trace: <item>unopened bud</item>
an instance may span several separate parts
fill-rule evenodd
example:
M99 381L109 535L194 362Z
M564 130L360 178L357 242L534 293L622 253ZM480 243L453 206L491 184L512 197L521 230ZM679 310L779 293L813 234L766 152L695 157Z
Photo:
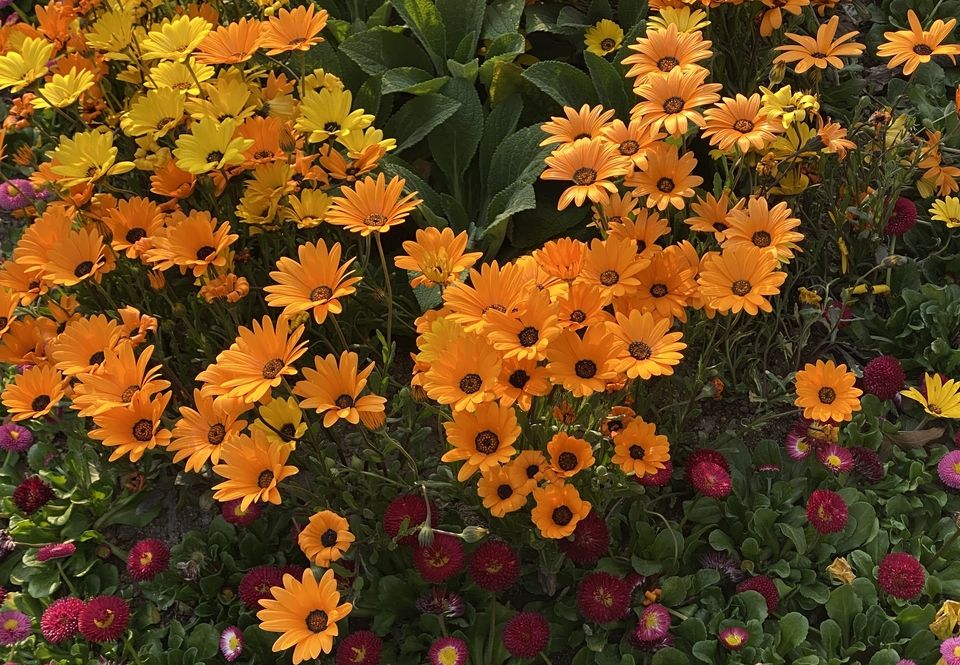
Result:
M483 527L473 526L466 526L458 536L465 542L470 543L476 543L485 538L489 534L489 530Z
M908 260L905 256L892 254L883 258L880 265L885 268L889 268L901 266L906 264Z
M786 67L785 63L775 63L771 68L769 75L769 81L771 85L778 85L785 79Z
M418 542L421 547L428 547L433 543L434 537L434 530L428 521L420 526L418 536Z

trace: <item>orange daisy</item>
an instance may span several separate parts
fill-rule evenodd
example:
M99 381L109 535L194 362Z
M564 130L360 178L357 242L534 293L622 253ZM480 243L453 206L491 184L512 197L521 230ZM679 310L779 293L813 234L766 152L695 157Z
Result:
M105 360L106 354L113 351L121 338L122 331L118 323L101 314L89 318L81 317L71 321L65 326L64 330L49 346L48 353L58 369L68 377L83 373L95 372Z
M131 463L139 461L145 452L158 446L164 447L170 442L171 432L161 426L161 419L171 396L171 392L164 392L150 397L142 393L135 395L128 405L111 408L93 417L96 428L89 432L90 437L113 449L108 460L114 461L128 454Z
M722 253L710 253L705 257L700 275L700 291L707 304L722 313L746 311L748 315L755 315L760 311L769 312L773 310L766 297L779 294L781 286L787 278L786 273L777 271L777 258L770 253L750 245L725 248Z
M597 239L592 240L586 255L583 268L580 275L577 279L577 283L591 284L599 287L604 304L609 303L612 298L622 296L638 288L640 283L637 275L650 264L650 259L638 257L637 241L631 238L611 236L605 240Z
M430 288L437 286L446 286L458 280L461 274L472 266L483 256L481 252L465 252L469 236L465 231L455 235L449 227L438 229L434 227L416 230L416 241L404 241L402 246L406 254L396 257L394 262L397 267L414 273L410 282L412 287L423 286Z
M582 138L594 139L602 136L607 125L615 113L613 109L604 111L602 106L591 107L585 103L578 111L571 107L563 107L564 117L552 117L550 122L543 123L540 128L549 136L539 144L543 146L559 143L564 144L571 144Z
M626 175L632 168L632 160L619 154L618 146L602 138L590 139L582 138L569 145L560 148L545 159L548 168L540 175L541 179L573 182L562 194L558 203L558 210L563 210L572 203L581 206L588 199L596 204L607 201L610 194L617 191L617 186L610 180Z
M733 208L728 217L729 227L724 233L723 247L751 245L769 252L782 264L794 259L794 251L800 251L797 243L803 239L804 235L796 230L800 225L800 220L792 216L792 211L784 201L770 207L765 197L751 197L744 208Z
M218 64L237 64L250 60L259 48L263 30L262 23L255 19L242 18L237 22L233 22L220 27L209 33L199 45L195 54L195 59L201 63L213 65Z
M458 473L458 481L465 482L478 471L482 473L493 467L506 463L517 452L513 445L520 436L521 430L514 409L494 402L488 402L478 406L474 412L454 411L452 420L444 423L444 431L451 448L440 459L445 462L464 462Z
M803 409L805 418L822 422L831 421L840 423L851 419L853 413L861 409L860 397L863 391L855 387L856 377L844 364L838 365L832 361L817 360L815 365L808 363L796 375L796 396L795 404Z
M341 245L335 242L329 250L322 239L315 243L306 243L298 247L299 262L287 257L281 257L277 263L278 270L269 274L274 283L264 288L268 305L283 308L282 316L289 317L310 310L317 324L324 323L328 314L340 314L343 310L340 299L356 292L356 285L362 278L352 274L353 257L340 265Z
M32 367L17 375L3 390L0 400L14 421L18 421L46 416L65 395L66 381L54 367L47 365Z
M687 132L689 122L703 128L705 123L703 116L695 109L713 103L721 99L716 93L722 89L722 85L704 82L708 74L707 70L697 70L690 72L684 72L678 67L666 74L652 77L636 87L635 91L643 100L631 110L631 118L639 118L650 125L651 131L656 131L663 127L670 136L681 136Z
M714 107L706 110L704 114L706 122L702 136L710 139L710 145L716 145L721 151L726 151L735 145L744 154L752 148L760 151L774 139L776 134L782 131L782 123L769 120L762 107L760 94L755 93L748 98L740 94L733 98L726 97Z
M143 197L134 197L130 199L117 201L116 207L108 208L103 220L111 233L111 246L115 251L125 253L126 257L132 259L139 258L143 251L149 247L152 240L163 229L164 215L159 205Z
M818 27L816 38L793 33L786 33L786 37L795 43L778 47L774 49L783 53L774 59L774 63L796 63L795 70L797 74L801 74L814 67L823 70L830 66L840 70L844 66L841 57L855 57L863 54L864 44L849 41L858 36L859 32L851 31L835 39L836 31L839 24L839 15L834 15L830 20Z
M692 174L698 162L690 151L679 156L677 148L665 143L660 143L648 153L647 166L633 173L625 182L626 186L634 187L634 194L639 197L646 196L646 205L651 208L656 207L662 211L671 205L678 209L683 209L686 204L685 199L694 196L694 188L702 184L703 178Z
M313 408L318 413L324 414L323 426L327 428L331 427L340 420L356 425L363 413L384 413L386 398L376 395L360 396L375 366L373 361L363 369L358 371L359 357L357 353L344 351L338 360L332 353L321 359L318 355L314 359L315 369L304 368L303 373L305 378L296 384L293 391L295 395L303 398L299 406L304 409Z
M81 417L92 417L114 408L127 406L138 394L148 398L160 391L168 389L170 385L168 381L158 378L163 367L156 365L150 368L149 364L154 350L153 346L146 347L139 357L135 357L132 344L120 343L114 351L106 353L97 373L87 373L79 374L72 399L72 408L77 409Z
M113 268L102 235L93 226L70 232L59 244L48 252L48 261L43 267L43 278L56 285L68 287L91 278L99 282L103 274Z
M654 376L669 375L673 374L673 367L680 363L683 357L681 351L688 346L681 342L682 332L670 332L671 320L657 316L653 313L634 310L627 313L619 311L616 315L616 322L607 323L606 326L617 346L616 353L618 360L616 371L625 374L631 379L640 378L645 380Z
M213 467L213 471L225 480L214 486L214 499L223 502L239 499L242 510L246 510L253 502L266 502L276 505L281 504L279 485L284 479L298 473L300 469L286 463L293 448L289 444L269 440L261 430L252 430L249 436L242 434L223 446L221 452L221 463Z
M218 226L209 212L194 210L184 217L174 218L164 233L155 237L153 247L145 253L145 258L154 265L155 270L163 271L176 266L182 275L191 270L194 277L201 277L211 265L220 268L226 266L228 249L240 237L236 234L230 233L231 228L229 222L224 222Z
M646 82L651 75L659 77L676 69L688 74L705 68L697 63L710 58L712 42L704 39L701 32L680 32L675 24L669 23L665 29L647 30L645 38L637 38L636 42L628 47L634 53L623 59L622 64L629 66L626 76L635 79L636 85Z
M589 502L582 500L576 488L572 485L557 482L533 490L533 494L536 504L530 514L542 537L555 539L564 538L572 534L580 520L584 519L589 513L592 507Z
M168 450L174 454L173 462L177 463L186 460L185 470L199 473L208 460L215 464L219 463L222 446L238 437L248 423L239 417L249 408L242 400L224 398L216 400L208 396L203 396L200 390L194 390L194 408L183 406L179 407L180 418L174 426Z
M384 174L380 173L375 180L371 175L358 182L351 188L341 189L342 196L333 198L327 214L327 222L338 226L342 226L348 231L358 233L362 236L367 236L373 233L385 233L393 226L403 223L409 215L422 201L416 198L416 191L401 197L406 181L396 175L386 184Z
M617 360L613 346L607 332L601 327L589 328L582 338L575 332L565 331L552 343L547 352L548 363L547 368L551 381L556 384L561 384L576 397L584 397L604 390L607 381L616 378Z
M314 5L296 7L292 10L281 8L277 14L271 17L262 29L259 46L266 49L266 54L271 56L292 51L308 51L314 46L325 41L318 35L326 26L328 18L328 13L324 8L316 12Z
M890 31L883 33L887 41L877 47L877 56L891 58L887 66L891 69L903 64L903 75L910 75L922 64L930 62L934 56L942 55L948 57L955 64L955 56L960 55L960 45L942 43L953 29L957 22L957 18L952 18L945 22L940 19L934 20L928 31L924 30L915 10L909 9L907 15L910 30Z

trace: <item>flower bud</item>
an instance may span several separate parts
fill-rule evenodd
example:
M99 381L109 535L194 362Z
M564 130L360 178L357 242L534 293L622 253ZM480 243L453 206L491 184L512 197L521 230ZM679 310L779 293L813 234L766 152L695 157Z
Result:
M474 543L484 539L489 534L489 530L483 527L473 526L466 526L458 536L465 542L470 543Z

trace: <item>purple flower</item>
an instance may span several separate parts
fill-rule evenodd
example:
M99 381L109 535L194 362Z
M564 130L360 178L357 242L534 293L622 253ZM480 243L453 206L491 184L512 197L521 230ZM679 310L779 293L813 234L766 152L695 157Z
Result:
M0 644L5 646L15 644L27 638L32 632L31 620L27 615L19 611L13 610L9 610L0 612Z
M451 618L456 618L462 616L464 612L464 604L462 598L457 594L445 590L441 587L435 587L432 591L417 599L416 604L417 610L425 614L431 614L440 615Z
M748 631L744 628L735 626L724 629L719 632L719 639L725 648L732 651L739 651L745 646L750 636Z
M804 459L809 456L812 451L812 447L806 435L807 431L806 426L794 426L787 435L785 441L786 452L791 459L797 461Z
M946 665L960 665L960 637L952 637L942 642L940 646L940 652Z
M34 444L34 438L30 430L20 424L12 423L0 424L0 448L9 451L20 453L26 452Z
M244 642L243 633L237 626L231 626L223 630L220 637L220 650L225 659L229 662L233 662L242 654Z
M937 466L938 475L945 486L955 489L960 489L960 450L952 450L945 455L939 462Z
M644 642L653 642L662 639L669 631L671 620L670 614L666 607L658 603L653 603L643 609L640 613L636 629L634 634L637 640Z
M35 191L29 180L23 179L11 179L4 183L0 184L0 209L8 211L18 210L23 208L32 203L35 197Z
M738 561L733 557L722 552L715 551L711 551L700 557L700 565L704 568L717 570L721 575L726 577L731 582L739 582L744 579L745 575Z
M70 542L58 543L45 545L38 550L36 557L39 561L44 562L49 560L69 557L76 552L76 545Z

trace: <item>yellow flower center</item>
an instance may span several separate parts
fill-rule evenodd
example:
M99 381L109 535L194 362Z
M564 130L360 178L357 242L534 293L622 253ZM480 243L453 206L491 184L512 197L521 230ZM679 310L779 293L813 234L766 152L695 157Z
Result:
M17 628L19 624L16 619L11 618L5 621L3 625L5 630L11 631Z
M439 662L443 665L456 665L459 654L456 648L452 646L446 646L439 650L437 654Z
M830 454L832 455L827 456L826 461L829 466L835 467L839 467L842 462L839 456L835 454Z
M153 553L148 551L143 553L140 557L139 560L140 565L145 567L152 563L153 559Z

